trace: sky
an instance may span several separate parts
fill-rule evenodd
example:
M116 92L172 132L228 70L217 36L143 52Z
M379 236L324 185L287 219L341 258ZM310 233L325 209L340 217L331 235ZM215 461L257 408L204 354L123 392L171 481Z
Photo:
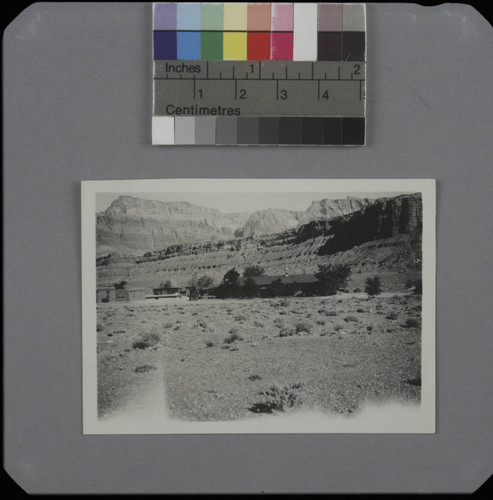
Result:
M115 193L96 193L96 208L97 212L103 211L110 206L111 202L121 195L127 195L152 200L167 202L185 201L200 206L217 209L224 213L247 212L272 208L295 210L306 210L312 201L326 199L343 199L349 196L374 199L382 197L390 197L407 193L400 190L400 192L369 192L359 193L355 192L339 193L318 192L270 193L227 193L223 192L213 193L136 193L129 192Z

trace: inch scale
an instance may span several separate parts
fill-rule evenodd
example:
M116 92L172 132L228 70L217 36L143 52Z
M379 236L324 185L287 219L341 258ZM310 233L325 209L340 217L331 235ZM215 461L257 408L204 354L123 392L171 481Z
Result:
M360 61L198 61L174 61L156 60L154 64L154 97L153 116L189 116L298 117L365 117L366 65Z

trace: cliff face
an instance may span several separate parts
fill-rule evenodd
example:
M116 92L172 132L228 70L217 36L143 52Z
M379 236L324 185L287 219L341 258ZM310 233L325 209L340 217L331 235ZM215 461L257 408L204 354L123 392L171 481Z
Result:
M130 196L121 196L113 201L108 209L96 215L96 235L98 250L98 254L117 253L138 255L150 251L155 251L174 244L201 241L211 241L232 238L237 225L246 219L246 215L236 214L222 214L219 210L198 206L185 202L164 202L141 199Z
M404 195L393 198L380 199L356 213L334 219L330 223L330 228L325 228L325 233L330 237L327 241L319 250L320 255L332 254L341 251L347 250L365 242L389 238L398 234L408 234L422 230L422 202L420 193L413 195Z
M235 231L235 237L243 237L260 235L273 234L297 227L299 223L298 218L298 213L293 211L276 209L270 209L253 212L241 227Z
M300 224L305 224L311 221L317 220L330 219L340 216L349 214L358 211L372 203L367 198L363 199L357 198L346 198L348 199L333 200L325 199L317 201L313 201L307 210L300 214L299 220Z
M196 238L189 244L183 242L173 247L163 248L147 256L133 257L116 256L99 258L97 263L98 281L100 285L112 284L123 279L137 286L153 286L164 280L169 279L178 285L185 286L192 276L207 274L219 284L226 271L234 267L240 270L251 265L261 265L270 275L289 273L296 274L316 272L319 265L330 263L351 265L354 272L375 272L379 269L400 271L419 268L421 257L422 202L419 194L377 200L354 213L327 220L317 220L283 232L255 237L232 237L228 240L199 242Z
M104 212L98 213L96 222L97 250L98 255L113 254L141 255L148 252L158 251L171 245L210 241L227 240L233 238L252 237L273 234L296 228L315 219L329 219L356 211L368 205L370 201L361 199L323 200L313 202L306 211L297 211L274 209L261 210L251 213L242 213L226 214L215 209L203 207L184 202L165 202L148 200L129 196L119 196Z

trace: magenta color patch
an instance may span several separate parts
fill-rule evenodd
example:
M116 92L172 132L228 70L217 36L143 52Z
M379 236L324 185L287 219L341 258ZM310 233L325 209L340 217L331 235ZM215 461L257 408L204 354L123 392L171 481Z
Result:
M318 4L318 31L335 32L342 31L343 27L343 4Z
M177 22L177 8L176 3L159 3L154 5L154 30L176 30Z
M272 31L293 31L293 4L272 4L271 27Z
M293 33L279 33L273 32L271 35L271 60L286 60L293 61Z

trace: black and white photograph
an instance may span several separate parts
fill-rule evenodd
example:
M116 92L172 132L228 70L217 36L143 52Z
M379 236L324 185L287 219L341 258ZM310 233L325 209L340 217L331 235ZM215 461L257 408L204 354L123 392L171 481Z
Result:
M264 179L173 179L122 181L83 181L82 186L82 237L84 428L86 434L111 433L201 433L318 432L433 433L435 429L434 309L435 305L435 190L434 180L348 179L344 180Z

